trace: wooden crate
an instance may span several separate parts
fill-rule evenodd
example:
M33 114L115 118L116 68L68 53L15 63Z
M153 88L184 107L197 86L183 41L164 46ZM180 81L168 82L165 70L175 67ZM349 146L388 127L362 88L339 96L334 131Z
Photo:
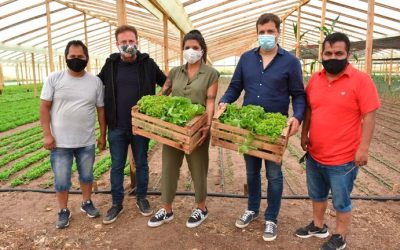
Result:
M240 146L245 141L246 137L250 133L248 130L240 128L225 124L219 121L219 116L224 112L220 110L221 111L217 112L213 119L211 129L211 143L213 146L217 146L228 149L238 151ZM288 140L288 136L287 136L289 129L287 126L283 131L282 134L276 141L272 143L270 138L266 136L256 135L253 142L252 141L251 147L257 148L257 150L249 150L246 154L258 157L264 159L276 162L277 163L281 163L282 161L283 154L287 146Z
M140 113L137 106L132 107L132 129L134 134L140 135L148 138L153 139L163 144L165 144L183 151L187 154L190 154L198 145L199 140L201 136L199 129L206 124L207 120L207 115L205 114L195 117L190 121L183 127Z

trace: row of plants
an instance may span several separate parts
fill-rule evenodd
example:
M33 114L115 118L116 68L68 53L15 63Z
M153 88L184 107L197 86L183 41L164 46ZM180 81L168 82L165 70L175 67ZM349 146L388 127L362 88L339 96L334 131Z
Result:
M17 143L12 144L7 146L0 149L0 156L7 154L9 151L22 148L35 142L41 139L42 138L42 134L40 133L38 134L37 134L17 142Z
M0 141L0 147L3 147L26 138L40 133L41 135L42 130L40 126L36 126L34 127L17 132L7 136L2 137Z

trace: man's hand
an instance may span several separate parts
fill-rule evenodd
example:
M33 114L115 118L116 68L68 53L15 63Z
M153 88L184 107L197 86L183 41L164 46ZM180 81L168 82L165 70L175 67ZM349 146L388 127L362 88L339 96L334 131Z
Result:
M297 132L299 128L299 124L300 124L298 120L296 119L298 118L293 117L289 118L289 119L287 123L288 126L292 126L290 127L289 136L291 136L297 133Z
M210 131L210 125L204 125L200 130L201 134L201 138L199 140L199 146L203 144L203 143L207 137Z
M100 151L105 150L106 146L106 136L104 135L100 135L97 141L97 147L98 147Z
M225 103L221 103L223 102L219 103L218 108L218 110L225 108L227 108L225 107L229 104Z
M308 146L310 142L308 135L302 135L301 138L301 146L304 151L308 151Z
M52 150L54 149L56 144L55 145L55 140L53 136L50 133L49 135L45 135L44 138L44 148L48 150Z
M368 150L364 150L359 148L356 153L355 158L355 164L358 168L359 167L366 165L368 161Z

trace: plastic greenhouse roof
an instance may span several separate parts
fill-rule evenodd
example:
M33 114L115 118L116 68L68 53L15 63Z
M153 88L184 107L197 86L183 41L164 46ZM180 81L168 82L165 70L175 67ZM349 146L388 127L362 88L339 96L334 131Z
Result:
M168 35L169 62L178 61L180 54L180 45L181 33L188 32L191 27L200 30L204 36L209 48L209 56L213 62L233 56L237 56L254 46L257 38L255 27L256 20L261 14L269 12L286 19L281 28L281 34L284 38L284 48L291 51L297 46L292 24L297 22L297 7L300 2L304 4L301 8L301 34L305 33L302 39L302 50L317 48L320 36L318 27L320 26L322 0L316 0L180 0L126 0L127 22L138 29L140 50L148 53L159 62L163 61L162 48L164 42L162 12L169 15ZM52 0L50 4L52 37L55 63L62 57L65 46L69 40L78 39L85 41L84 30L84 18L87 22L88 45L91 58L105 59L115 49L114 32L117 25L116 0ZM46 0L0 0L0 63L5 64L15 64L24 60L28 54L35 53L37 63L43 63L47 53ZM328 28L338 16L335 31L345 32L356 47L362 51L367 31L368 0L327 0L326 24ZM373 34L376 57L386 57L392 48L398 55L400 43L400 0L375 0L374 30ZM179 20L175 19L177 15L185 18ZM163 8L167 4L170 8Z

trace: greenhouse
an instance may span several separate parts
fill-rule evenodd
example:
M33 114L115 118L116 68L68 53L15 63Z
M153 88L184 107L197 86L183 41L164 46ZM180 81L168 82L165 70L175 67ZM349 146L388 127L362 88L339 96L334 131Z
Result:
M292 249L329 249L328 244L338 244L336 249L400 249L400 234L397 229L400 219L400 2L392 0L57 0L0 0L0 211L0 249ZM336 185L332 178L317 192L312 192L311 162L324 167L351 165L340 176L347 181ZM93 161L86 181L82 161L75 150L93 145ZM57 170L58 149L68 149L70 160ZM317 204L326 202L322 211L323 221L316 221ZM337 194L344 189L348 198L346 208ZM91 96L90 110L78 98ZM304 236L297 230L311 222ZM273 176L273 168L278 168L279 176ZM83 106L89 110L82 115Z

